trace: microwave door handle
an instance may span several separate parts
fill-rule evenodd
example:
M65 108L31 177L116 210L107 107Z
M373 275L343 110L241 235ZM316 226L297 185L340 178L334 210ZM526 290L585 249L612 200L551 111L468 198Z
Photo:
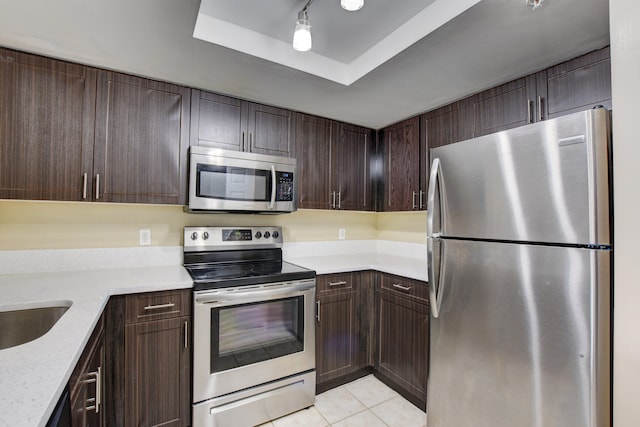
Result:
M271 164L272 187L271 192L271 197L269 205L269 209L274 209L276 196L276 175L275 166Z

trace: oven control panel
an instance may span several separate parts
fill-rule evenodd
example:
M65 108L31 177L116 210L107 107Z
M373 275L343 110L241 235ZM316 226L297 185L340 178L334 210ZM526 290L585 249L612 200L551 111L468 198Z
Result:
M261 227L184 227L184 252L191 252L243 249L270 248L281 248L283 243L282 228L274 226L265 226Z

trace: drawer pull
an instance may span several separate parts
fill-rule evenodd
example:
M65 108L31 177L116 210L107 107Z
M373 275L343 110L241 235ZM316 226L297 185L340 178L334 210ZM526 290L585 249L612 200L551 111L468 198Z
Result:
M411 289L411 287L409 286L405 286L398 284L393 284L392 286L395 288L405 291L410 291Z
M329 282L329 286L333 287L334 286L340 286L345 285L348 283L345 281L339 281L337 282Z
M145 305L144 310L150 311L148 310L156 310L161 309L174 307L175 305L175 303L169 303L165 304L153 305L146 306Z

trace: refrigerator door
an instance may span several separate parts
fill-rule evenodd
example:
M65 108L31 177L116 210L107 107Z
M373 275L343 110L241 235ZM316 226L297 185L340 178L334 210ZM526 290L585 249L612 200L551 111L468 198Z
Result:
M433 219L434 227L427 230L431 234L440 230L443 237L454 237L583 245L592 244L609 245L609 140L608 111L602 108L578 113L434 149L430 152L434 163L432 170L439 168L430 181L428 214L437 213L441 217Z
M577 248L441 239L440 317L430 319L430 352L427 400L427 426L432 427L602 427L610 425L609 327L610 323L610 251Z

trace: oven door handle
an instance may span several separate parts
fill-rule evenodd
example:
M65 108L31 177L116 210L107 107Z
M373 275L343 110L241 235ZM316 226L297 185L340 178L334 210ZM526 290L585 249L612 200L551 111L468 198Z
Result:
M252 299L258 298L263 299L266 297L285 297L315 288L315 282L313 281L285 287L279 287L272 289L261 289L248 291L230 292L208 292L196 293L195 298L195 303L200 304L208 304L220 302L234 301L251 298Z

